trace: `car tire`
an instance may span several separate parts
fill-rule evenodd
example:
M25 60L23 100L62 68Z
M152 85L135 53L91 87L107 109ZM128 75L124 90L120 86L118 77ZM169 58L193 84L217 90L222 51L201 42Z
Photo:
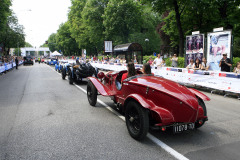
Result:
M66 74L66 69L63 69L62 72L62 79L65 80Z
M68 76L69 84L73 85L73 79L71 71L69 71Z
M203 108L204 112L204 116L207 116L207 110L205 104L202 99L198 99L198 101L199 105ZM203 122L201 124L197 121L196 123L195 121L195 127L196 129L199 128L204 125L205 121L204 119Z
M90 80L88 81L87 90L87 95L89 103L91 106L95 106L97 101L97 89L96 88Z
M126 123L128 131L131 137L137 140L141 140L145 138L147 133L148 133L149 127L149 116L147 110L144 108L138 103L134 101L130 101L127 105L126 107L125 116Z

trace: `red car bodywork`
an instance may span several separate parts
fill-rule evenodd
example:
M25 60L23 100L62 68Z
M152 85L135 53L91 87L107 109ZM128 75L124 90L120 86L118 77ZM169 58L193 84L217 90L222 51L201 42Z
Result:
M115 72L111 71L105 75L100 80L94 77L87 77L93 84L101 95L106 96L111 96L112 100L116 103L120 105L124 111L127 103L132 100L136 101L143 107L150 111L150 116L154 123L153 126L164 126L168 127L176 123L195 123L201 120L207 121L207 116L204 115L204 110L198 103L199 99L207 101L210 100L207 96L200 92L194 89L189 89L177 83L163 78L150 75L139 75L125 79L122 83L121 89L117 89L117 83L121 83L121 77L123 73L126 73L126 71Z

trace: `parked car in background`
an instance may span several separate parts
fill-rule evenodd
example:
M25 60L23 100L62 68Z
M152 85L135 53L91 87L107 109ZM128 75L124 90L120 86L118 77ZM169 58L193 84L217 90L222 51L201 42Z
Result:
M35 62L38 62L38 57L34 57Z
M34 64L33 59L33 57L29 56L25 56L23 59L23 65L29 64L33 65Z
M48 63L48 65L53 65L57 64L58 60L53 58L52 57Z

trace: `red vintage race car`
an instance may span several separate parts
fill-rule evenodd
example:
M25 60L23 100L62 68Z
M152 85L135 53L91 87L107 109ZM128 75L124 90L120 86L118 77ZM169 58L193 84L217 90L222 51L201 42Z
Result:
M128 71L122 71L118 72L110 71L105 76L103 72L98 73L98 78L88 76L87 95L90 105L95 106L97 101L97 95L101 94L103 96L109 96L125 114L126 125L130 135L135 139L140 140L145 137L150 127L153 128L160 128L163 132L167 129L172 129L176 133L201 127L208 119L207 114L207 110L204 101L208 101L211 99L202 93L194 89L183 86L175 82L159 77L151 75L144 75L139 71L138 75L126 79L121 82L122 75Z

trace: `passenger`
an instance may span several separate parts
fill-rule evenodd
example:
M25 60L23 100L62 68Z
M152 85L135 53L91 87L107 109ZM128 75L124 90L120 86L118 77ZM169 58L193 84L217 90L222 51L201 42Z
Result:
M151 71L151 67L149 63L145 63L143 66L142 70L143 74L152 74Z
M127 65L128 72L123 74L122 77L121 81L125 80L125 79L133 76L136 75L136 72L134 64L135 63L129 62Z
M178 67L178 59L177 54L174 54L172 58L170 59L172 62L172 67Z

